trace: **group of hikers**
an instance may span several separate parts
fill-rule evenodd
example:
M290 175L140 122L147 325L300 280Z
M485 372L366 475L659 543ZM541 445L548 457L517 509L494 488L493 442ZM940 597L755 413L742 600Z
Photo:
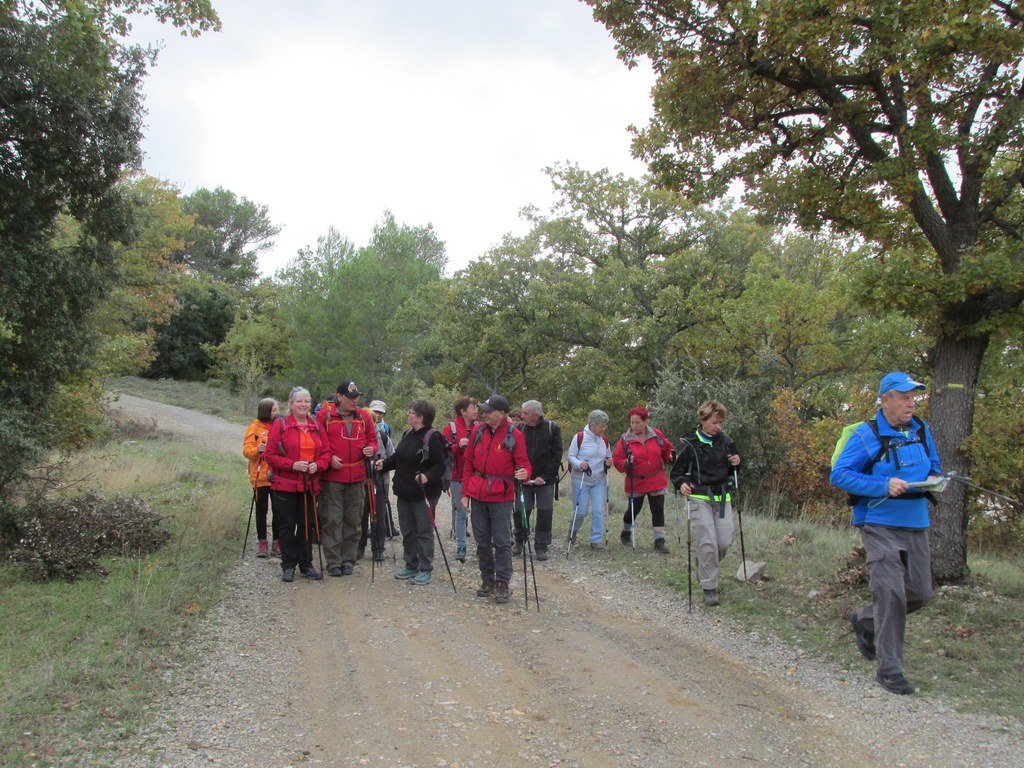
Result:
M314 407L308 390L296 386L288 397L288 416L280 417L276 400L264 398L244 437L243 453L248 459L258 537L257 557L280 556L283 582L294 582L296 568L307 579L322 580L323 574L314 567L312 544L318 541L329 577L351 576L369 540L373 559L382 563L386 538L401 536L403 565L394 578L425 586L432 581L437 505L443 492L450 492L456 559L464 563L471 530L481 579L476 595L504 603L509 601L514 558L530 545L530 528L538 561L550 558L554 504L564 456L560 425L545 417L541 402L529 399L514 413L505 397L493 395L482 402L466 396L454 402L451 422L435 430L436 406L427 400L415 400L406 407L406 428L396 446L384 418L388 406L378 399L363 409L355 381L340 383L333 399ZM901 672L906 615L922 606L931 595L927 499L911 485L942 473L929 427L914 416L920 383L904 373L891 373L881 380L877 415L850 432L834 462L831 483L851 494L853 524L860 529L869 564L872 600L849 615L857 647L866 658L878 660L877 680L894 694L914 691ZM565 456L571 477L572 515L566 542L570 549L590 516L589 547L603 551L610 468L623 474L626 503L619 540L624 546L635 546L636 524L646 502L650 506L654 552L669 554L665 533L665 501L670 487L685 498L687 523L697 557L697 576L706 606L719 606L719 565L733 541L732 499L742 455L722 429L729 412L717 399L699 405L695 428L676 444L650 423L648 410L640 406L629 410L629 429L613 442L608 439L609 417L603 410L590 411L585 427L570 438ZM389 482L397 503L398 530L391 519ZM268 505L273 509L268 545Z

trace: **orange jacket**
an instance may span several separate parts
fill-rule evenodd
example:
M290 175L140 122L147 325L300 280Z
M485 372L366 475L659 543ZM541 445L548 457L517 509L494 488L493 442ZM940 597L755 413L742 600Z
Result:
M375 424L372 417L367 410L360 408L349 418L342 417L335 403L326 403L317 414L316 421L325 436L331 455L339 458L342 464L339 469L328 468L324 473L322 479L326 481L346 483L364 482L367 478L365 464L366 457L363 452L364 446L370 446L375 455L378 449Z
M248 471L251 484L255 488L271 486L271 481L268 475L268 466L258 446L266 444L270 428L272 422L266 422L256 419L247 428L244 436L242 453L248 460Z

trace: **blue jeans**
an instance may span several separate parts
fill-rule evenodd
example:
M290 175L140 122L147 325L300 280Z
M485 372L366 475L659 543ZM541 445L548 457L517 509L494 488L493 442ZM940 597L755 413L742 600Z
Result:
M453 522L457 547L464 548L467 546L467 533L468 511L463 503L462 488L462 483L454 480L451 481L450 488Z
M604 535L604 514L608 491L607 480L596 485L581 485L582 475L578 477L573 472L572 481L572 490L574 506L574 519L571 525L570 536L575 536L577 532L582 526L586 515L591 514L591 528L590 539L591 543L601 543Z

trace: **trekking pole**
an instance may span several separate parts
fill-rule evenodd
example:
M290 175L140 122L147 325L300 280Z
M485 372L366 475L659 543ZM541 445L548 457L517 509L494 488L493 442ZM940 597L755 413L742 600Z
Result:
M395 549L393 540L397 535L393 523L393 513L390 502L389 496L385 496L385 505L388 522L388 529L390 533L389 540L391 543L391 548L393 563L397 562L394 549Z
M316 535L318 558L321 573L323 573L324 567L322 552L322 546L321 533L319 525L318 503L316 497L310 488L308 493L313 507L314 525Z
M241 551L241 559L244 560L244 556L247 543L248 535L249 535L253 517L257 494L257 491L254 485L248 521Z
M626 446L625 441L622 441L627 453L627 483L629 487L628 493L629 499L630 523L630 540L632 549L635 554L636 550L635 535L635 498L633 494L633 483L632 479L633 465L633 455L631 450Z
M687 565L688 595L688 612L692 613L693 602L692 585L692 565L691 542L690 504L690 498L688 494L686 497L686 517L687 539Z
M525 505L525 497L522 482L516 481L517 496L520 503L520 515L523 527L526 533L526 539L523 553L524 563L523 567L524 571L524 590L527 610L528 608L528 586L526 566L527 553L529 553L529 563L534 585L535 601L538 612L540 612L539 597L535 571L532 547L530 536L530 527Z
M453 587L453 592L457 593L456 587L450 566L444 549L442 540L438 529L436 523L435 515L425 491L425 489L421 484L421 489L431 523L434 530L443 559Z
M679 489L676 489L674 494L675 498L676 521L677 529L677 544L681 544L681 530L682 526L680 502L680 497L681 495Z
M739 530L741 549L741 555L743 566L744 583L748 581L744 540L742 520L742 514L740 505L735 504ZM738 473L734 466L732 473L733 475L733 482L734 490L738 493Z
M575 523L578 517L579 505L579 500L582 494L583 482L583 478L581 477L580 487L577 491L574 502L573 515L568 534L568 543L566 555L567 559L569 557L572 547L575 535Z
M1009 496L998 493L977 484L973 483L970 479L951 472L946 472L942 476L961 483L966 486L989 495L995 498L1006 502L1012 506L1017 507L1021 506L1022 502Z
M368 513L369 535L371 554L371 584L373 584L375 579L376 559L375 553L377 528L375 482L374 468L369 458L364 458L365 471L367 476L366 483L368 498Z
M308 497L305 481L304 478L301 483L301 491L303 500L304 534L304 546L309 548L310 562L311 560L311 547L309 535Z

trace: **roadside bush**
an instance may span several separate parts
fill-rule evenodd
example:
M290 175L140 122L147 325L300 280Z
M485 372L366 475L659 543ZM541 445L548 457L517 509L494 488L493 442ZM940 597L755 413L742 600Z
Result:
M38 581L58 579L72 581L88 573L103 575L107 573L98 560L105 555L134 557L154 552L169 540L171 534L160 525L160 517L140 497L122 496L107 500L92 492L87 493L68 499L43 497L34 498L8 516L2 531L4 552L7 559L23 568L27 577Z

